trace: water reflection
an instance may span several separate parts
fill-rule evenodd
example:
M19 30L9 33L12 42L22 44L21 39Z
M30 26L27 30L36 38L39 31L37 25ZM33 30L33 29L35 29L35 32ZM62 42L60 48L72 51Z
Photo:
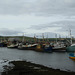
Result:
M75 61L71 59L69 59L69 53L65 52L59 52L47 53L37 52L29 50L22 50L12 49L4 48L0 48L0 60L4 60L2 59L9 60L25 60L30 61L34 63L40 64L50 67L57 69L65 70L70 71L68 70L72 71L75 71Z

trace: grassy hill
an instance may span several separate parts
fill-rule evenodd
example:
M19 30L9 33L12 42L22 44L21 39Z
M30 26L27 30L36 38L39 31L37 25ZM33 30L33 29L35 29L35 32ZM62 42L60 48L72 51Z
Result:
M47 41L56 41L56 38L43 38L45 39L41 38L37 38L25 36L23 37L23 36L0 36L0 40L5 40L3 39L8 40L9 38L13 38L17 39L17 38L21 40L23 40L23 39L24 38L24 40L28 41L36 41L34 40L38 41L41 40L39 41L44 41L42 40ZM57 41L62 41L66 42L67 40L70 41L70 38L65 39L67 38L57 38ZM73 42L75 42L75 39L73 37Z

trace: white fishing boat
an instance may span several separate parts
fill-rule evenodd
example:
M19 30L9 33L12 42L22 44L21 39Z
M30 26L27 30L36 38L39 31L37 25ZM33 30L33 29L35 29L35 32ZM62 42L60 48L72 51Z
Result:
M21 43L20 45L19 43L18 49L25 50L35 50L35 49L38 44L25 44L25 45Z
M56 43L53 44L52 50L55 51L66 51L66 47L63 41L62 43L60 39L60 41L57 40L57 34L55 35L56 39ZM60 36L59 38L61 39Z
M64 43L62 42L58 42L55 44L54 45L53 49L52 47L53 51L66 51L66 47Z
M7 48L18 48L18 44L10 44L12 45L8 45Z

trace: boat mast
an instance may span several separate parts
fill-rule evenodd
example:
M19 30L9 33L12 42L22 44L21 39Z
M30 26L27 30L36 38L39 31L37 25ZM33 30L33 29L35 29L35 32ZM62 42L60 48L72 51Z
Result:
M57 44L57 34L55 34L56 42Z
M72 40L71 29L70 31L70 35L71 41L70 39L71 42L71 46L72 44Z
M44 33L42 33L43 41L44 43Z
M36 43L36 35L34 33L34 43Z
M47 36L47 43L49 41L48 38L48 33Z
M24 42L24 34L23 32L23 37L22 42Z

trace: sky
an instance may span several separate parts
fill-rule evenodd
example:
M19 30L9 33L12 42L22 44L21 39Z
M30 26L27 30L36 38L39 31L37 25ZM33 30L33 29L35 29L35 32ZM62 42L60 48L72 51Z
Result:
M26 36L30 36L33 37L35 35L37 37L42 37L43 32L45 37L54 38L56 33L59 38L59 36L64 37L69 37L69 30L71 30L71 33L74 38L75 36L75 32L74 34L75 30L75 0L0 0L0 35L3 36L22 36L24 32L25 37Z

